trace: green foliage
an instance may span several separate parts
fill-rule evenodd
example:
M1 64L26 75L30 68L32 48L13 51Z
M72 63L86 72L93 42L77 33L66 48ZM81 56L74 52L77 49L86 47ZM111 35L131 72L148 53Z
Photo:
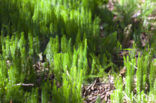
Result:
M137 9L138 0L130 0L124 1L126 0L120 0L119 3L116 3L116 7L115 5L117 11L120 11L116 13L121 13L116 15L120 15L118 16L122 18L124 22L123 21L124 24L122 25L126 24L126 25L130 23L131 19L131 18L134 14Z
M67 103L71 102L72 103L77 102L75 103L80 103L82 102L81 95L81 89L82 83L84 79L86 73L87 67L87 61L84 60L87 60L87 42L88 41L84 40L84 46L83 44L78 47L78 49L74 49L74 50L73 54L70 54L71 52L72 51L59 53L54 54L54 58L53 61L50 62L53 66L52 70L54 73L56 77L57 81L56 83L55 81L54 83L52 91L53 93L52 98L53 96L52 101L55 102L61 103L62 102ZM62 83L60 88L57 89L57 85L55 84L58 82L59 84L62 78ZM64 38L63 36L61 40L66 40L65 36ZM72 58L70 57L71 55L72 57ZM69 43L70 45L70 42ZM77 78L78 77L80 78Z
M116 77L115 84L116 89L111 96L111 99L112 103L122 103L123 101L123 95L124 97L123 92L124 92L123 89L123 82L121 77L117 78Z
M45 83L42 88L42 90L41 99L42 103L48 103L48 102L50 98L50 96L48 92L49 92L49 86L51 86L47 84L49 83Z
M134 73L136 64L136 59L134 58L135 59L128 57L126 58L124 58L124 64L125 62L124 66L125 65L127 70L126 75L126 79L125 83L126 81L125 90L126 92L127 94L129 98L134 87L133 88L134 79L133 81L134 77Z
M126 47L128 41L132 39L139 40L140 33L148 31L148 27L146 27L149 22L147 18L153 11L154 5L151 0L147 0L138 7L139 0L120 0L115 6L115 10L110 11L105 7L109 0L0 0L0 32L1 30L0 39L0 103L6 103L10 102L17 103L40 103L38 102L46 103L50 102L59 103L83 103L82 90L82 86L88 79L96 77L103 77L105 74L105 70L109 68L113 71L117 66L113 63L113 59L115 59L114 50L121 49L119 41ZM156 88L155 65L155 60L152 60L155 51L143 51L143 55L139 54L138 58L134 57L136 52L131 50L130 56L124 57L124 65L127 69L125 80L125 88L121 77L115 79L115 85L116 89L111 96L111 101L121 103L126 96L128 102L147 102L151 100L153 103L156 96L155 86ZM152 48L155 48L154 38L151 43ZM140 12L140 16L134 17L136 12ZM117 17L117 21L113 21L114 13ZM98 103L102 101L99 96L96 101ZM133 21L133 19L140 20L138 24ZM25 86L24 84L32 84L34 86ZM99 31L102 25L104 31ZM134 79L136 76L136 86ZM137 93L134 93L134 89L136 89ZM154 98L147 97L146 95L153 97ZM120 24L117 24L118 20Z
M119 101L119 103L123 102L123 98L121 97L125 97L126 101L131 102L135 102L139 103L143 102L147 103L149 101L154 102L154 98L155 94L154 92L149 92L149 90L152 91L154 91L154 82L156 77L155 76L153 73L155 73L154 65L154 61L152 61L151 56L152 58L152 53L151 49L147 49L149 50L144 50L143 55L139 54L138 57L135 57L134 53L136 52L134 51L129 51L131 52L130 56L124 57L124 66L126 67L126 71L125 84L125 88L123 88L123 82L121 78L116 80L115 84L116 89L112 95L111 96L111 100L117 102L115 101ZM151 98L146 95L150 94L152 96ZM134 95L135 91L137 93Z
M150 58L150 54L146 54L148 55L142 56L140 58L140 54L137 61L137 70L136 74L137 82L137 92L139 93L142 91L140 90L145 90L145 89L147 85L148 70L150 61L151 61Z
M95 103L101 103L101 99L100 96L98 96Z
M29 103L38 103L38 88L35 89L34 90L33 88L32 93L28 102Z
M156 61L155 58L152 62L150 69L149 76L150 90L153 91L154 91L155 85L154 87L155 83L154 85L155 81L156 75L155 76L156 71L155 67L156 69L156 63L155 65Z
M55 38L50 38L50 40L48 44L47 43L47 47L45 51L46 57L49 61L53 60L55 54L59 52L59 43L58 38L57 36L55 40Z
M144 0L146 1L138 0L119 0L119 1L114 3L115 6L114 7L113 12L116 16L115 20L118 33L118 38L120 42L121 41L125 48L128 40L129 41L131 39L135 40L135 41L139 46L140 44L140 35L144 32L149 34L149 29L151 25L150 20L148 20L148 18L152 13L154 10L154 2L153 4L152 0Z

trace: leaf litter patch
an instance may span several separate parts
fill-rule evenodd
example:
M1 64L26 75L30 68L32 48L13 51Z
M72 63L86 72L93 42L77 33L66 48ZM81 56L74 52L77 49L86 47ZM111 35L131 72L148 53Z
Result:
M82 94L84 99L84 103L95 103L99 98L101 102L101 103L105 102L107 103L111 103L110 98L111 92L112 94L114 89L115 89L113 81L108 83L104 83L100 82L99 78L98 78L91 84L87 85L83 85ZM110 76L109 78L111 78Z

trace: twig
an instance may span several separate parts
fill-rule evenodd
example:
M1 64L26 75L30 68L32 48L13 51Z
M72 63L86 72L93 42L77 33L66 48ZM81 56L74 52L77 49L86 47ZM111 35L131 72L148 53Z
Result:
M27 86L25 87L30 86L34 86L34 84L29 83L31 84L20 83L15 85L18 86Z

